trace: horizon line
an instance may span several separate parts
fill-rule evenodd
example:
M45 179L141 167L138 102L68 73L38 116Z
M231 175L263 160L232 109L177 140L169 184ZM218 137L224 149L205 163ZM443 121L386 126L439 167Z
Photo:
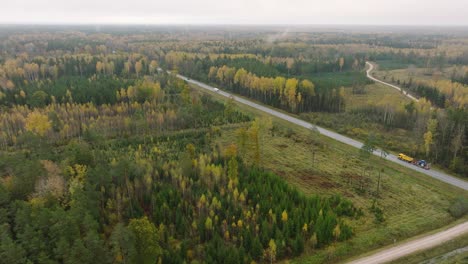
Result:
M385 27L385 26L408 27L468 27L468 24L370 24L358 23L354 24L332 23L195 23L180 23L176 22L166 23L148 23L130 22L126 23L104 22L90 22L88 23L72 22L13 22L0 21L0 26L368 26Z

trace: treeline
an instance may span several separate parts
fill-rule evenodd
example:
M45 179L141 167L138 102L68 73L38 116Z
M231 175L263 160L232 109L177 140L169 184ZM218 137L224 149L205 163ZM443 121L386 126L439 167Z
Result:
M468 85L468 69L465 65L463 68L455 67L453 70L451 77L452 82L456 82L461 83L465 85Z
M90 78L94 76L112 76L114 75L126 78L155 74L157 70L158 64L155 60L148 60L147 57L137 53L131 54L105 54L97 55L83 54L63 56L59 56L47 59L43 57L39 57L29 58L27 54L23 56L6 60L0 67L0 87L6 90L23 87L25 83L41 80L56 80L63 76L69 77L76 76Z
M468 108L459 108L451 107L444 111L437 111L427 122L426 130L423 136L424 148L423 152L431 159L438 163L443 165L460 174L466 177L468 174Z
M285 58L265 57L262 61L252 58L237 58L219 57L213 61L213 65L219 67L225 65L237 68L244 68L249 71L253 72L258 75L272 77L282 74L283 75L294 76L309 75L315 73L331 72L354 71L358 71L364 68L365 62L364 57L345 56L329 58L323 58L312 60L298 59L294 59L292 58Z
M266 104L293 112L297 113L311 111L319 111L338 112L344 110L344 93L343 89L338 90L334 89L317 94L314 88L314 84L308 80L298 80L294 78L287 79L283 77L270 78L268 77L259 77L247 71L243 68L239 69L224 66L219 68L211 67L208 76L209 81L215 82L228 89L234 92L260 101Z
M96 105L111 104L118 102L116 94L120 89L135 85L135 81L131 80L108 76L97 76L89 78L84 78L77 76L62 76L55 80L51 79L35 81L20 86L20 88L3 90L3 95L0 99L0 103L8 106L21 105L27 105L31 107L43 107L52 103L52 102L62 104L75 102L79 104L92 103Z
M411 137L409 137L407 142L401 143L387 141L386 147L396 151L404 151L415 157L423 157L430 162L436 163L464 176L468 175L468 154L466 150L468 149L468 111L466 108L448 107L444 109L431 108L431 103L421 98L418 104L412 102L407 104L401 108L384 103L358 108L351 111L352 115L359 116L363 123L378 123L389 129L402 128L413 132Z
M249 72L243 68L235 68L224 65L220 67L211 66L206 72L203 72L204 67L202 62L199 60L193 68L194 60L176 60L173 58L173 62L178 62L178 64L169 64L168 66L176 69L180 72L194 78L214 82L234 92L260 101L266 104L293 112L319 111L336 112L343 111L345 105L343 89L323 89L316 91L313 83L307 80L299 80L295 78L291 78L287 79L280 76L274 77L257 76L254 72ZM174 57L173 53L170 57Z
M433 80L429 81L421 80L414 81L411 77L408 82L404 81L403 82L399 79L392 78L391 81L406 88L410 91L414 92L417 96L425 98L430 101L435 105L442 108L447 105L459 108L464 108L468 107L468 86L461 84L463 83L453 82L449 80Z
M404 81L401 85L406 88L411 92L419 96L419 97L423 97L430 101L432 104L440 108L444 108L447 100L445 94L441 93L437 88L433 87L423 84L419 83L414 85L411 78L408 83Z
M358 56L344 55L338 57L334 54L329 56L324 55L317 58L307 59L299 59L294 56L288 57L254 56L251 54L226 54L220 55L213 54L193 53L170 51L163 57L165 66L170 69L176 69L187 74L193 74L193 76L200 76L212 67L221 67L225 65L229 67L238 68L243 68L259 76L272 77L278 76L291 77L305 76L317 73L342 72L359 72L365 67L365 59L362 54ZM327 89L331 87L324 86L319 88Z
M158 82L142 81L133 86L117 90L115 97L117 102L110 104L95 105L94 103L74 103L72 93L68 94L67 101L61 103L53 102L43 107L37 107L32 109L27 106L15 105L0 113L0 142L3 147L20 143L30 140L31 133L46 137L55 141L61 141L82 136L87 133L95 133L107 137L124 136L146 134L183 129L205 127L227 123L248 121L249 118L232 109L229 109L222 104L209 100L206 96L200 97L196 95L192 95L188 87L182 83L182 87L177 94L165 97L165 92L171 92L170 89L162 90Z

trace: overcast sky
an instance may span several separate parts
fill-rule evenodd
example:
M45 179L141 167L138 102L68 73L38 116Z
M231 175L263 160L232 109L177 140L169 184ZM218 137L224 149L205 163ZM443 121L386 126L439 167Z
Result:
M468 0L232 0L228 1L222 0L66 0L0 0L0 23L30 23L105 24L357 24L380 25L468 25Z

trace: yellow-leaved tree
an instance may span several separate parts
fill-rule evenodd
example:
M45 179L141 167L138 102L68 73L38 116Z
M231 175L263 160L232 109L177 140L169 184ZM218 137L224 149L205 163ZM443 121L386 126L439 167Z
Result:
M26 119L26 127L25 125L26 130L30 131L38 135L43 136L49 131L51 127L51 123L47 115L41 113L37 111L36 111L29 113Z

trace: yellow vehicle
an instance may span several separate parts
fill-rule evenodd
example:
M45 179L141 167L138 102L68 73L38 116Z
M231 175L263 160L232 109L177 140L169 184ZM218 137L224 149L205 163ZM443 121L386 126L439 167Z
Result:
M415 160L413 158L406 155L402 153L401 152L398 156L398 159L405 161L409 163L411 163Z

